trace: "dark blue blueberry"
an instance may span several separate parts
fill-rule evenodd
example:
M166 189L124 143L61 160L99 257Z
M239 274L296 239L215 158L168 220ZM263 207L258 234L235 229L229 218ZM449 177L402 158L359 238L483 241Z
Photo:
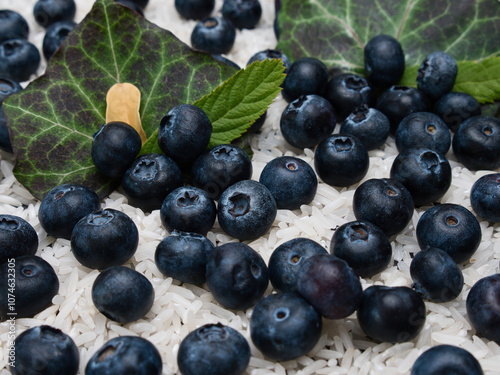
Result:
M41 58L38 49L31 43L24 39L13 39L5 41L0 44L0 76L20 82L28 81L32 74L35 74L39 66Z
M398 83L402 77L405 69L405 58L402 47L398 40L388 35L377 35L369 40L364 49L364 61L365 71L368 80L374 87L383 89Z
M120 266L113 266L102 271L95 280L92 287L92 300L96 308L109 319L121 323L126 323L138 320L145 316L149 311L153 305L155 293L152 284L145 276L131 268Z
M355 191L353 198L353 209L355 216L358 221L369 221L376 225L380 228L389 236L395 235L405 229L412 217L414 209L413 199L409 191L399 181L392 179L378 179L374 178L363 182Z
M135 336L122 336L113 338L104 344L90 359L85 368L85 375L131 374L138 375L161 375L162 371L162 361L160 353L154 345L149 341L141 337Z
M481 177L473 184L470 194L470 200L473 211L482 219L492 222L500 222L500 206L498 203L500 200L500 173L491 173Z
M452 146L454 154L459 162L460 162L467 168L471 170L494 170L500 167L500 119L489 116L474 116L464 121L458 128L452 140Z
M297 291L303 297L313 306L319 311L322 316L328 319L339 319L346 318L358 309L360 303L362 298L363 292L359 278L348 264L344 260L329 254L318 254L310 257L304 261L297 274Z
M149 0L126 0L136 5L142 10L144 11L147 6L149 2Z
M219 54L212 54L211 56L216 60L222 62L227 65L239 70L240 69L241 69L239 65L238 65L233 61Z
M284 74L288 73L288 70L291 65L291 61L290 60L281 50L267 49L266 50L260 51L251 56L247 63L247 66L254 62L255 61L262 61L268 59L281 59L285 69Z
M346 187L350 186L362 180L368 171L369 165L369 157L368 152L362 142L353 135L345 134L333 134L326 138L317 146L314 156L314 164L315 170L321 180L331 186Z
M50 264L38 256L32 255L23 255L5 263L0 266L0 320L5 320L9 318L9 313L14 313L16 318L31 318L48 307L52 305L52 298L59 292L59 280L54 270Z
M45 59L48 60L54 53L59 47L64 40L73 29L76 25L76 23L72 21L59 21L52 24L47 28L43 41L42 48Z
M38 248L38 236L35 230L30 223L18 216L5 214L0 214L0 265L4 263L9 259L24 255L34 255Z
M453 204L441 204L430 208L422 214L418 222L416 229L416 236L421 249L425 249L429 247L444 250L457 263L462 263L470 259L477 249L481 241L482 234L480 225L475 216L467 209L461 205Z
M252 306L262 297L268 287L269 277L267 266L261 256L249 246L241 242L232 242L219 246L215 247L211 253L207 265L206 274L207 286L214 297L224 308L243 310Z
M12 10L6 9L2 9L0 12L0 43L6 40L22 38L20 39L28 39L29 33L29 26L27 22L24 17L20 14Z
M286 361L294 359L306 354L315 346L321 336L322 328L322 318L318 311L304 299L295 293L279 293L270 295L260 300L254 307L250 321L250 331L252 342L265 356L277 361Z
M278 17L281 6L282 0L276 0L274 1L275 5L275 16L273 24L273 28L276 39L279 40L280 32L278 21Z
M419 67L416 80L418 89L422 91L427 97L434 101L439 99L444 95L450 92L453 88L458 71L458 67L454 58L450 55L442 51L438 51L432 53L427 56Z
M144 12L142 8L135 2L132 0L113 0L117 3L121 5L130 9L141 16L144 16Z
M176 230L199 233L205 235L212 227L216 219L217 212L215 203L204 190L191 186L184 186L176 189L169 194L165 199L160 209L160 215L163 226L170 232Z
M292 210L300 208L300 206L309 204L314 198L316 193L318 182L316 175L312 167L307 163L301 159L291 156L283 156L274 159L267 163L260 175L259 182L266 186L275 198L278 209L288 209Z
M282 113L280 120L280 129L283 136L288 143L293 146L299 148L313 148L334 131L336 123L336 118L333 106L324 98L320 96L312 94L300 96L289 103Z
M33 10L34 17L36 22L41 26L46 28L50 25L58 21L73 21L74 17L76 13L76 5L74 0L38 0L35 4Z
M416 207L432 203L440 199L448 190L451 184L452 177L452 173L450 164L444 155L429 149L409 149L399 154L393 162L390 172L390 177L397 180L403 184L411 194Z
M101 126L100 130L94 134L92 143L91 154L92 159L98 171L106 176L113 178L121 178L136 158L141 148L142 144L141 138L139 134L133 127L126 123L118 121L114 121Z
M212 242L202 235L195 233L183 232L174 230L171 234L162 240L157 246L155 254L155 264L163 275L188 283L199 285L203 284L206 279L206 267L208 260L210 254L214 248Z
M448 127L440 117L430 112L416 112L408 115L400 122L395 135L396 146L399 152L414 148L422 148L434 150L444 155L448 152L451 144L451 134Z
M463 275L461 270L447 252L437 248L427 248L417 253L412 260L410 267L410 271L413 282L412 287L422 298L430 300L434 302L447 302L453 300L459 295L462 290L464 283Z
M317 59L312 57L305 57L298 59L291 64L282 85L283 88L282 93L283 97L287 102L291 102L303 95L323 95L328 79L328 72L324 63Z
M282 292L297 292L297 275L301 267L308 258L317 254L327 254L327 251L321 245L314 241L307 238L295 238L284 243L276 248L271 255L268 266L269 272L269 278L275 290Z
M182 186L184 182L181 170L174 160L163 154L146 154L140 156L136 159L125 173L121 182L121 186L125 195L132 206L137 207L146 212L150 212L160 208L167 195L175 189Z
M500 343L500 274L499 273L482 278L475 283L470 290L466 302L467 316L477 334L489 340Z
M392 257L392 248L388 238L382 230L372 223L365 221L354 221L344 224L336 229L332 237L330 245L330 253L346 261L358 276L363 277L371 277L381 272L386 269Z
M209 16L212 12L215 6L215 0L175 0L174 4L177 11L183 18L188 19L198 20L203 19Z
M100 201L98 195L90 188L83 185L75 184L62 184L50 190L43 199L40 206L38 214L39 220L42 227L49 235L58 238L70 239L73 228L79 220L94 211L100 209Z
M222 15L233 23L236 28L241 29L253 29L258 23L262 14L262 8L259 0L223 0Z
M382 147L385 143L390 133L390 123L386 116L381 112L373 108L369 108L366 104L362 104L350 113L341 125L339 133L352 135L360 140L368 151Z
M433 111L443 119L443 120L452 131L456 131L461 123L471 117L481 115L481 107L478 101L474 97L469 94L461 92L451 92L441 97L435 104Z
M233 47L236 36L236 31L235 27L231 21L223 17L208 17L199 21L194 28L191 35L191 46L195 49L212 54L227 54Z
M420 333L424 326L426 318L426 308L422 299L413 289L406 287L394 287L375 285L367 288L364 292L357 314L358 321L362 329L368 337L378 342L400 343L412 340Z
M206 324L189 333L181 342L177 356L177 362L180 370L183 375L197 375L201 374L208 375L239 375L243 373L247 367L250 359L250 348L248 343L244 337L237 331L230 327L219 324Z
M218 202L218 220L221 227L227 234L242 241L255 239L263 235L269 230L273 223L277 213L277 207L275 199L269 190L262 184L253 180L244 180L236 183L227 188L222 194Z
M104 269L109 267L123 264L129 260L134 254L138 246L139 236L138 230L135 224L129 216L122 212L108 207L107 209L99 210L93 212L81 219L74 227L71 237L71 245L72 251L76 259L83 265L89 268L98 269Z
M247 153L238 146L229 144L221 144L205 152L197 158L192 167L191 172L191 177L193 185L206 191L211 198L218 200L225 189L229 186L239 181L251 178L253 171L251 160Z
M0 107L0 150L11 153L13 152L12 146L10 138L9 128L7 126L5 115L3 110L1 106Z
M458 375L483 375L483 372L477 359L468 351L459 347L450 345L437 345L427 350L418 357L411 370L411 375L445 375L449 374Z
M0 78L0 104L2 104L5 99L11 95L21 91L22 90L22 86L16 81L6 78Z
M70 336L58 329L47 325L43 325L30 328L21 333L15 340L15 366L10 366L10 372L14 375L25 375L29 374L46 375L57 375L61 374L70 375L76 375L78 371L80 361L78 348Z

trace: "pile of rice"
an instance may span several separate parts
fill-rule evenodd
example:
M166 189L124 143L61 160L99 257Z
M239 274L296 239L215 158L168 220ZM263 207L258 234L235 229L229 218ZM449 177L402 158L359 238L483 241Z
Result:
M400 344L376 343L367 338L361 330L354 315L342 320L324 320L323 334L315 348L307 355L291 361L278 363L264 357L252 344L249 333L249 321L252 311L229 311L219 305L208 290L164 277L155 266L154 253L157 245L169 233L162 227L158 210L148 214L127 204L126 198L116 191L103 201L102 206L123 211L133 219L140 231L139 247L129 265L145 275L154 285L156 297L153 307L144 319L124 325L110 321L97 311L91 300L91 286L99 272L82 267L72 255L69 240L49 238L40 225L37 214L40 204L16 180L12 172L14 161L11 155L0 152L0 213L16 215L28 221L37 231L40 243L37 254L50 263L59 277L60 289L51 306L31 319L17 319L16 334L31 327L46 324L59 328L72 337L80 350L80 371L82 375L89 359L107 340L120 335L138 335L151 341L160 351L163 361L163 374L178 374L176 357L180 341L191 331L204 324L220 322L237 330L247 339L252 349L252 355L246 374L344 374L355 375L378 374L409 374L413 363L420 354L431 346L442 344L457 345L471 352L479 361L486 375L500 374L500 345L477 336L467 319L465 300L472 285L481 278L498 272L500 253L500 226L481 221L482 243L470 262L463 265L465 288L456 300L439 304L426 302L428 314L424 329L416 339ZM280 244L297 237L307 237L328 248L335 227L355 219L352 209L353 194L357 186L340 189L320 183L314 202L296 211L279 210L273 226L266 236L247 243L268 261L271 254ZM313 165L313 150L299 150L287 145L280 133L279 119L286 102L279 96L272 105L261 133L252 138L254 176L257 181L265 164L273 158L284 155L294 155ZM361 281L364 288L374 284L392 286L411 286L410 269L411 255L419 251L414 229L426 207L415 210L411 223L403 232L392 238L394 265L375 277ZM262 0L263 17L255 30L238 31L235 45L228 57L242 67L255 52L276 46L276 41L272 26L274 19L274 0ZM146 18L160 26L169 29L188 45L195 22L180 19L173 6L174 0L151 0L145 12ZM450 152L447 156L453 169L452 186L440 202L460 204L471 210L469 198L471 186L480 177L492 171L472 172L462 167ZM370 152L370 170L364 179L388 177L391 165L397 153L394 141L391 137L384 148ZM2 1L0 8L13 9L22 14L31 25L30 41L41 48L44 30L34 23L32 10L35 0ZM8 375L6 347L9 325L5 322L0 324L0 375ZM214 243L221 244L235 240L224 233L217 224L207 236ZM81 21L93 4L88 0L76 0L78 11L76 20ZM215 13L220 11L222 0L217 0ZM43 61L39 74L46 66ZM272 293L271 285L266 294Z

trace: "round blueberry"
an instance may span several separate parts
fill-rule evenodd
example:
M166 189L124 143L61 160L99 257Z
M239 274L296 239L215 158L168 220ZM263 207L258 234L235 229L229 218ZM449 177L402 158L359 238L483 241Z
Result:
M0 76L14 80L19 82L23 82L29 80L30 76L36 73L40 63L40 54L36 46L24 39L11 39L0 43Z
M35 230L30 223L20 217L14 215L0 214L0 265L4 263L9 259L15 258L24 255L35 255L38 248L38 236Z
M230 327L219 324L206 324L189 333L181 342L177 356L177 362L180 370L183 375L217 375L221 374L228 375L238 375L243 374L248 365L250 358L250 348L248 343L244 337L237 331Z
M482 219L492 222L500 222L500 206L498 203L500 200L500 173L491 173L479 178L472 186L470 194L470 200L473 211Z
M199 20L208 17L212 12L215 6L215 0L175 0L174 5L177 11L183 18L188 19Z
M223 0L222 15L233 23L236 28L241 29L253 29L258 23L262 14L262 8L259 0Z
M17 39L28 39L29 33L29 26L26 20L22 15L15 11L7 9L0 9L0 43L6 40Z
M375 88L386 88L399 82L403 75L405 68L405 58L402 47L398 40L388 35L377 35L369 40L364 49L364 61L365 71L368 80Z
M234 68L238 70L242 69L240 67L240 66L233 61L219 54L211 54L212 57L216 60Z
M440 51L431 53L427 56L419 67L416 80L418 89L422 91L426 96L432 100L437 100L446 94L450 92L453 88L458 71L458 67L454 58L446 52Z
M461 92L451 92L444 95L435 103L434 112L443 119L443 120L452 131L456 131L461 123L471 117L481 115L481 107L478 101L474 97L469 94Z
M282 93L283 97L286 101L291 102L303 95L323 95L328 79L328 72L324 63L317 59L312 57L303 57L293 62L290 67L282 85L283 88Z
M13 153L12 145L11 143L9 129L7 126L5 115L1 105L0 106L0 150L2 150L9 153Z
M144 15L144 9L133 0L114 0L115 2L121 5L130 9L136 13L143 17Z
M287 74L290 66L291 62L287 55L280 50L270 49L265 49L267 50L260 51L251 56L247 63L247 66L256 61L262 61L268 59L281 59L285 69L284 73Z
M414 363L411 370L411 375L442 375L446 374L463 375L483 375L483 372L478 361L471 353L466 350L456 346L442 344L430 348L420 355Z
M45 59L49 60L50 58L58 48L64 40L73 29L76 25L76 23L72 21L59 21L50 25L47 29L43 40L42 49Z
M41 26L46 28L50 25L58 21L73 21L74 17L76 13L76 5L74 0L38 0L35 4L33 10L33 14L36 22Z
M6 78L0 78L0 104L2 104L5 99L11 95L16 93L22 91L22 86L16 81Z
M194 28L191 35L191 44L193 48L202 51L212 54L227 54L233 47L236 36L236 32L235 27L231 21L223 17L208 17L198 22Z

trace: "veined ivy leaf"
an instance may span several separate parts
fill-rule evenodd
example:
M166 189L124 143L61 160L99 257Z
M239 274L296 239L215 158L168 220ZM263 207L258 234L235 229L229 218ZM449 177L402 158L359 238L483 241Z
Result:
M96 190L100 197L106 196L118 185L119 181L109 179L99 174L93 164L90 153L93 134L105 123L106 105L106 93L113 84L127 82L134 84L141 92L140 112L142 125L147 136L151 135L157 127L161 118L175 105L192 102L206 94L237 71L206 54L194 51L180 41L169 31L162 29L112 0L97 0L87 16L64 41L61 47L50 60L46 74L33 82L19 94L8 98L3 105L12 137L12 142L17 161L14 172L17 178L36 198L41 199L48 190L62 183L82 183Z

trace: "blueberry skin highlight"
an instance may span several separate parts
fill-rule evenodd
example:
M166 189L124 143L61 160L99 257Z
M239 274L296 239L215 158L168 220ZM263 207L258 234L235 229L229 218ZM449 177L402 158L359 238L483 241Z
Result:
M293 62L290 67L282 85L283 88L282 93L283 98L289 103L303 95L323 95L328 79L328 72L325 64L316 58L308 57L303 57Z
M0 12L0 43L6 40L15 39L28 39L29 33L29 26L24 17L17 12L7 9L2 9Z
M492 222L500 222L500 207L498 203L500 199L500 173L491 173L481 177L472 185L470 196L470 200L473 211L482 219Z
M174 5L177 11L183 18L188 19L199 20L208 17L212 12L215 6L215 0L175 0Z
M441 204L429 208L420 218L416 227L416 235L420 248L424 250L429 247L433 247L443 250L452 258L455 263L462 263L468 261L480 245L482 236L480 224L476 218L469 210L462 206L455 204Z
M6 78L1 77L3 78L0 78L0 104L2 104L5 99L11 95L16 93L22 91L22 86L16 81Z
M269 277L272 285L277 291L284 292L297 292L297 276L301 267L307 259L316 254L327 254L328 252L321 245L314 241L307 238L295 238L284 243L276 248L271 255L268 265Z
M33 10L33 14L36 22L41 26L45 28L54 23L58 21L73 21L74 17L76 13L76 5L74 0L38 0L35 4Z
M220 304L226 308L234 310L243 310L252 306L262 297L268 286L269 280L269 276L267 267L261 256L249 246L244 243L238 242L217 246L211 253L208 260L206 271L206 279L208 288L214 297Z
M426 96L432 100L436 100L452 90L453 88L458 71L458 67L454 58L450 55L442 51L438 51L430 54L426 57L418 69L417 78L417 88L423 92Z
M127 323L139 320L147 314L153 305L155 293L151 282L142 274L130 268L122 266L113 266L102 271L95 280L92 287L92 300L96 308L109 319L121 323Z
M85 368L85 375L131 374L138 375L161 375L162 369L162 360L160 354L154 345L149 341L137 336L120 336L112 339L105 343L90 359Z
M450 345L437 345L427 350L419 356L414 363L411 371L411 375L439 375L444 374L467 375L483 375L483 372L477 359L468 351L459 347Z
M0 215L0 265L6 262L11 258L15 258L24 255L35 255L38 248L38 236L35 230L30 223L20 217L13 215Z
M59 47L64 40L67 36L73 29L76 25L76 23L72 21L60 21L50 25L47 29L43 40L42 49L45 59L49 60L50 58Z
M243 373L247 367L250 359L250 348L248 343L244 337L237 331L218 322L217 324L207 324L189 333L182 341L179 347L177 358L177 362L180 370L183 375L196 375L200 374L213 375L238 375Z
M390 133L390 124L388 118L381 112L374 108L370 108L365 104L361 105L352 111L342 123L340 128L339 133L352 135L360 140L368 151L382 147L385 143Z
M233 23L236 28L241 29L253 29L258 23L262 14L262 8L259 0L224 0L222 8L222 15Z
M377 88L386 88L399 82L403 75L405 67L405 58L402 47L398 40L388 35L378 35L369 40L364 49L364 65L367 78L371 85Z
M30 76L36 72L39 66L41 58L38 50L36 46L24 39L13 39L5 41L0 44L0 76L14 80L19 82L23 82L29 80Z
M250 321L250 331L252 342L265 356L277 361L285 361L297 358L308 353L316 344L321 336L322 326L322 318L316 309L304 299L295 293L279 293L270 295L260 300L254 307Z
M440 116L449 128L451 130L455 132L461 123L471 117L481 115L481 107L478 101L472 96L466 93L460 92L451 92L444 95L435 103L433 112Z
M236 36L236 30L231 21L223 17L210 17L200 20L195 26L191 35L191 46L195 49L212 54L227 54L233 47Z
M16 353L15 367L10 367L10 372L14 375L36 374L39 375L54 375L58 374L73 375L77 374L80 360L78 348L71 337L54 327L46 325L31 327L18 336L15 341Z

